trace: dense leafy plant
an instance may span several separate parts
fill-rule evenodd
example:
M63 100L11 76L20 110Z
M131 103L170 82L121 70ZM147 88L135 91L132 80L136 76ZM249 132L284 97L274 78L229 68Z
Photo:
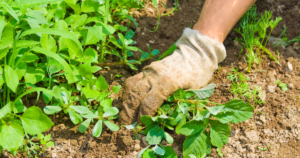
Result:
M137 157L152 157L159 156L164 158L169 157L176 158L177 156L173 149L169 146L164 146L160 143L164 138L168 144L172 144L174 140L171 136L165 129L171 130L175 130L177 134L181 134L186 136L183 146L183 157L189 158L200 157L204 157L208 154L210 154L212 146L217 147L220 154L221 154L221 149L228 141L231 130L230 129L229 123L239 123L247 120L252 117L252 112L254 109L251 105L241 100L232 100L224 104L217 103L207 100L214 92L215 84L211 84L199 90L189 90L185 91L181 89L177 90L173 95L169 97L167 102L162 105L158 111L158 115L153 117L147 116L141 116L141 120L145 125L144 130L140 132L147 135L146 139L149 144L149 146L141 151ZM193 101L188 99L193 98ZM154 147L150 149L151 146L155 146Z
M256 7L254 4L241 19L239 25L240 23L240 25L239 29L233 29L240 34L242 38L237 38L236 40L241 42L242 46L247 50L247 55L246 53L247 58L246 62L248 63L248 72L252 71L251 70L251 66L254 62L260 64L264 52L268 54L270 58L279 64L280 64L278 60L274 57L274 55L265 48L271 34L274 29L282 19L282 18L277 16L275 20L271 20L272 16L272 11L267 11L259 17L257 13L256 12ZM267 29L270 28L270 32L267 36ZM259 51L262 50L262 52Z
M256 86L251 90L250 84L247 82L250 81L250 77L247 77L244 73L240 72L238 72L238 68L232 68L232 72L234 73L228 73L227 79L229 79L232 83L231 87L231 91L234 95L235 96L241 99L245 99L249 102L253 102L254 106L256 104L261 104L265 102L261 100L261 98L263 94L261 90L261 87L257 86Z

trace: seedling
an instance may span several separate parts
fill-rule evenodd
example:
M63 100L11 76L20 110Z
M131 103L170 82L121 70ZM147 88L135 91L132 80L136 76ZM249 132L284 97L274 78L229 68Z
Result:
M250 81L250 77L247 77L244 73L240 72L238 72L238 68L232 68L233 73L228 73L227 79L229 79L232 83L231 88L231 92L236 96L239 98L243 99L244 98L249 102L254 102L254 106L256 103L261 104L265 102L260 99L261 95L262 97L261 87L257 86L253 89L251 91L250 86L250 84L246 82Z
M237 29L233 29L240 34L242 38L237 38L236 40L241 42L243 46L247 51L247 60L245 59L248 64L248 68L247 71L250 72L251 70L251 66L254 62L257 63L261 64L262 57L264 52L268 54L270 58L276 62L276 63L280 64L278 60L274 57L274 55L265 48L269 38L273 30L283 18L277 16L275 20L271 20L272 15L272 11L267 11L259 17L256 12L256 7L254 4L241 19L240 22L240 27ZM268 28L270 28L271 29L266 39L266 37ZM257 47L256 51L255 52L254 48ZM261 54L260 50L262 50Z
M177 134L181 134L186 136L183 146L183 157L204 157L211 152L211 147L212 145L218 148L222 148L224 144L228 143L230 132L230 128L229 123L240 123L252 117L252 112L254 109L251 105L241 100L232 100L224 104L221 104L213 102L208 99L214 92L215 84L211 84L199 90L189 90L185 91L181 89L177 90L172 96L168 97L168 101L162 105L158 111L158 115L153 117L146 116L142 116L141 120L145 125L145 129L140 133L147 134L146 139L149 143L148 147L144 149L139 153L138 158L145 154L147 156L155 154L162 157L166 157L170 156L169 153L173 153L174 158L176 156L168 146L165 147L161 145L161 142L164 138L169 144L173 144L173 138L163 129L175 130ZM152 146L154 146L151 151L148 149ZM218 154L222 155L220 149ZM205 129L210 128L209 132ZM192 98L194 100L188 100Z
M41 155L44 152L47 147L51 147L54 146L54 142L50 141L51 137L51 135L44 136L43 134L38 134L38 137L35 136L28 140L25 140L23 145L21 149L22 152L27 152L27 156L31 158L33 157L32 153L37 157L36 155L38 155L38 151ZM36 139L37 138L41 141L38 143L34 143L33 140Z
M282 81L278 79L274 82L276 83L278 87L280 87L282 91L287 91L288 90L287 85L287 84L282 82Z
M270 146L269 144L267 148L263 148L259 146L258 149L262 151L267 151L270 147Z

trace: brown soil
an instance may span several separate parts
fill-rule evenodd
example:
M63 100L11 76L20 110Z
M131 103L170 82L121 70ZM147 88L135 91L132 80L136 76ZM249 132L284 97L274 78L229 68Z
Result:
M261 86L265 96L265 103L261 105L256 105L253 117L249 120L243 123L231 125L232 132L228 143L222 150L224 157L232 158L239 157L281 157L292 158L300 156L300 148L298 144L300 143L300 98L300 75L299 64L300 50L291 46L287 48L283 47L279 49L281 67L265 55L261 67L257 66L252 66L256 70L266 70L249 73L245 73L251 78L250 86ZM123 128L117 132L112 132L104 127L103 133L99 138L95 138L91 135L93 126L92 124L84 134L78 133L78 126L73 125L68 116L57 115L55 118L51 118L56 125L45 133L52 135L55 146L47 149L43 154L37 155L40 157L63 157L108 158L134 158L141 149L146 147L145 136L139 135L137 140L132 132ZM170 47L181 35L184 28L192 26L197 20L200 14L204 0L180 0L179 10L169 16L165 16L161 17L160 26L156 32L149 32L156 27L157 21L157 12L150 3L147 3L144 10L133 11L135 17L139 25L135 39L137 42L136 46L145 51L149 50L147 44L153 49L159 49L162 53ZM217 84L216 90L211 99L214 102L225 103L234 97L230 91L230 81L226 79L227 73L230 72L232 67L238 67L242 70L246 68L243 55L239 60L240 45L234 44L234 40L237 35L233 30L224 42L227 50L227 58L220 64L220 68L215 73L211 82ZM258 12L261 13L267 10L273 10L273 17L282 16L283 20L271 35L277 38L281 33L283 26L288 26L287 33L289 39L299 36L300 32L300 2L297 0L261 0L256 3L258 8ZM123 84L126 78L137 73L126 68L115 68L113 67L109 70L104 70L100 72L111 84ZM283 82L289 84L289 90L285 93L277 87L274 94L268 91L268 86L273 85L275 79L279 79ZM182 145L185 137L172 133L176 140L172 146L178 154L178 158L182 158ZM114 106L120 108L122 98L115 96ZM284 69L289 61L293 66L293 71L288 73ZM37 104L40 108L46 105L42 100L37 103L29 101L28 105ZM172 7L173 1L163 0L168 7ZM167 12L169 10L160 5L159 9L161 13ZM216 149L212 149L211 157L218 157ZM267 48L276 56L277 56L270 43ZM9 153L3 152L1 157L12 157ZM152 61L146 61L139 68L146 66ZM115 74L122 74L122 78L114 78ZM266 151L259 150L257 147L266 148L270 148ZM17 154L17 157L26 157L25 154ZM134 57L141 56L137 52ZM132 29L137 29L133 25Z

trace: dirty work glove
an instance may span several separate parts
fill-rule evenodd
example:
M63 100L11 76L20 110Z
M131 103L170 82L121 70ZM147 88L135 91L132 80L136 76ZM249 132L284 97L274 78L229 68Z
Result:
M223 44L204 35L195 30L193 30L186 28L183 33L182 37L178 41L176 45L178 49L174 51L174 53L160 61L156 61L145 67L142 72L132 77L128 78L125 82L123 97L123 108L120 113L119 124L125 125L132 124L143 115L147 115L151 116L155 115L158 109L167 98L168 96L173 94L178 88L187 89L198 89L207 85L214 72L218 67L218 63L224 60L226 56L225 48Z

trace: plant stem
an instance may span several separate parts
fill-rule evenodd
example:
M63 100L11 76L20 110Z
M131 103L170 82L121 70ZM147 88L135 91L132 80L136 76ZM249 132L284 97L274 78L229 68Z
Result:
M107 63L98 63L95 65L102 66L110 66L121 65L125 65L125 63L123 61L121 62Z

